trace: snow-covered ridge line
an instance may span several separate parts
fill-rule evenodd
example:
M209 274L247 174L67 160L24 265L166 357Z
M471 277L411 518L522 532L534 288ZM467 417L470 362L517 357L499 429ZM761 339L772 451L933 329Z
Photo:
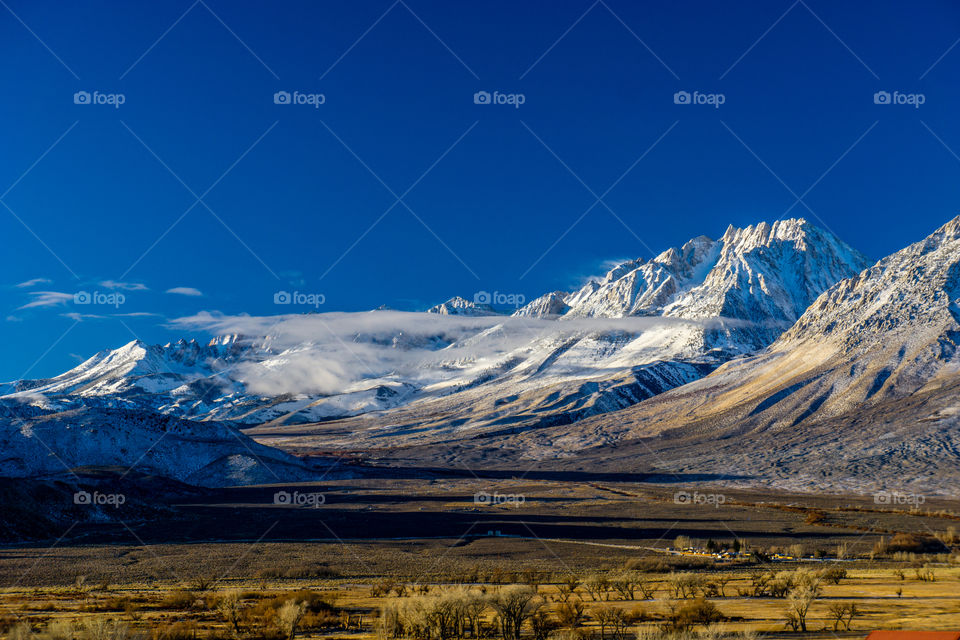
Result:
M70 371L46 380L20 381L5 385L8 396L53 410L89 405L147 410L197 420L225 420L240 424L311 422L397 408L501 383L519 393L549 385L570 385L574 389L604 389L610 385L583 385L583 381L619 379L638 366L669 362L714 366L764 347L778 337L823 290L867 267L864 257L831 234L799 218L737 229L730 226L718 241L701 235L650 260L627 261L575 292L551 292L529 303L510 317L497 314L490 306L455 297L422 313L397 312L310 314L262 318L199 315L177 322L186 330L204 330L217 335L207 344L183 340L161 346L134 341L118 349L102 351ZM690 373L667 378L686 381Z

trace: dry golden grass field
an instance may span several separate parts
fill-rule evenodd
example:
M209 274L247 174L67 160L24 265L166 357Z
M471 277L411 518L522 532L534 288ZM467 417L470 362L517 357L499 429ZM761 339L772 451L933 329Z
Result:
M676 501L677 487L618 482L436 479L428 480L358 480L326 484L217 490L176 505L163 519L135 519L70 525L54 539L0 547L0 632L11 639L110 638L294 638L402 638L436 640L482 637L514 639L515 630L503 627L510 598L522 598L520 637L531 640L615 640L664 637L861 637L874 628L960 630L960 560L955 503L934 501L915 511L880 508L866 497L779 495L698 487L700 494L723 496L721 505ZM321 493L324 503L314 508L272 503L277 491ZM806 632L792 630L788 616L804 607ZM741 554L721 560L707 553L737 549Z

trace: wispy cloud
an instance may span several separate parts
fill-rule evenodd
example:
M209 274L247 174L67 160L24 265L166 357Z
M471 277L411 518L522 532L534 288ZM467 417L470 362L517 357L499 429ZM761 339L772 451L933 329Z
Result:
M19 288L31 288L43 284L47 284L52 283L52 280L45 278L34 278L14 285Z
M141 283L126 282L110 280L100 281L99 285L106 288L114 290L135 291L142 291L149 290L147 286Z
M166 289L166 293L171 294L181 295L195 297L202 297L203 293L199 290L195 288L191 287L175 287L167 290Z
M74 300L74 294L61 292L49 291L37 291L29 294L33 299L28 303L18 308L18 310L33 308L60 306Z
M355 313L313 313L263 317L205 312L172 320L167 326L175 330L200 331L215 335L234 334L248 337L259 352L272 354L261 361L249 361L234 368L229 375L247 386L249 391L269 395L284 393L340 393L368 380L405 378L416 379L425 385L447 381L460 375L476 375L513 358L536 357L536 353L547 353L571 339L604 340L602 333L615 333L617 339L679 324L701 326L711 323L667 318L575 318L559 320L499 316L465 317L394 311Z
M74 312L67 313L61 314L62 316L79 322L79 321L93 319L105 319L106 316L94 314L89 314Z
M80 313L76 312L62 313L61 316L78 321L85 320L108 320L112 318L132 318L155 317L159 317L160 314L148 312L133 312L125 313L103 314Z

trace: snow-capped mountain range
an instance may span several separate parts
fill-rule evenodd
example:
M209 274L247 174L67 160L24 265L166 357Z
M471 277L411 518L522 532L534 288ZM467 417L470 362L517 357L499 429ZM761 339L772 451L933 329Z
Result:
M736 229L731 227L716 241L701 235L650 260L627 261L577 291L547 293L505 318L487 305L456 297L419 315L384 310L363 314L313 314L271 323L273 331L259 334L256 327L214 338L208 345L186 340L161 346L134 341L119 348L98 353L74 369L50 379L13 382L5 386L6 398L55 411L88 406L146 410L188 419L229 421L239 425L300 424L400 409L416 412L437 402L443 408L454 398L494 394L497 411L459 421L461 425L499 424L505 420L573 421L594 413L623 408L665 390L699 378L724 362L767 345L798 318L808 304L827 288L867 267L865 258L836 237L800 218Z
M525 433L487 445L524 453L530 459L573 460L607 470L647 465L674 476L693 473L723 475L735 470L741 484L763 484L789 490L894 491L954 495L960 476L960 220L958 216L924 239L882 259L869 268L828 288L810 305L796 323L768 347L746 357L729 361L704 377L617 412L589 417L574 425Z
M508 316L459 296L419 314L391 311L254 318L204 314L184 320L183 327L216 335L207 345L188 340L155 347L137 341L98 354L59 377L3 384L0 405L7 415L1 475L53 471L34 440L42 431L46 447L77 464L121 464L142 430L147 440L172 428L172 446L197 450L198 465L184 464L178 453L160 449L149 457L150 466L193 482L216 483L219 475L262 482L262 469L241 451L255 440L293 453L335 449L364 450L394 460L437 463L438 443L461 463L471 456L484 464L550 463L555 468L633 471L641 468L719 477L736 468L738 481L794 489L947 491L960 479L960 282L960 216L926 238L872 264L832 234L799 219L727 230L718 240L697 237L650 260L626 261L575 291L546 293ZM303 471L297 458L275 460L293 478Z

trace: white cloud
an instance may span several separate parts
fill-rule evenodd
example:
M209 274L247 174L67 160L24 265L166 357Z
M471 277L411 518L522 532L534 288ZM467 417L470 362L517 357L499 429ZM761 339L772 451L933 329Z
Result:
M173 294L196 297L202 297L203 293L199 290L195 288L191 287L176 287L166 290L166 293Z
M256 346L266 347L273 355L262 361L251 361L237 368L230 374L254 392L269 395L284 393L339 393L362 381L387 377L416 379L426 384L448 379L458 370L479 372L500 364L508 353L524 354L537 341L546 352L574 337L603 331L637 335L653 328L679 324L700 326L706 323L668 318L575 318L560 320L500 316L466 317L395 311L306 314L259 317L245 315L227 316L220 312L204 312L172 320L167 327L177 330L201 331L215 335L236 334L249 337Z
M110 289L116 289L128 291L141 291L148 290L147 286L141 283L124 282L109 280L99 282L100 286Z
M596 270L591 270L590 274L575 278L575 287L579 288L591 282L601 282L608 272L623 264L635 261L636 259L626 258L620 259L608 259L600 262ZM602 275L597 275L599 271Z
M52 283L52 280L45 278L34 278L14 285L19 288L31 288L38 285Z
M50 307L63 305L74 299L74 294L61 292L47 291L37 291L29 294L33 299L28 303L18 308L18 310L42 307Z
M75 312L70 312L68 313L61 314L62 316L73 320L79 322L88 319L105 319L106 316L94 314L87 314Z
M160 315L156 313L144 312L117 313L106 315L88 313L68 312L60 315L77 321L88 320L104 320L112 318L129 318L156 317Z

